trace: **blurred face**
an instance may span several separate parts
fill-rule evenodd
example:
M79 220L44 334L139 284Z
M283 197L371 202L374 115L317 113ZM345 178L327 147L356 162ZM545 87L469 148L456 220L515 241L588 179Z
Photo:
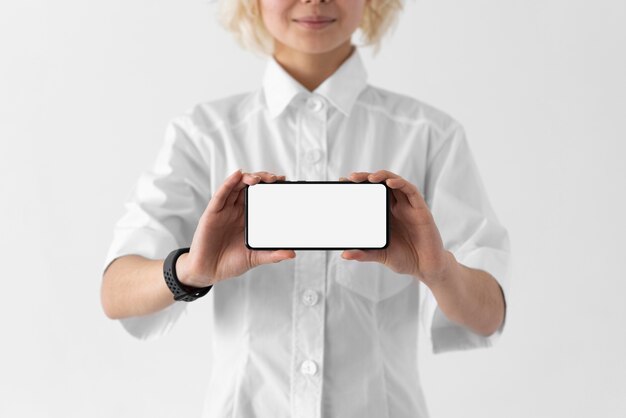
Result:
M266 27L275 40L276 49L285 48L303 53L316 54L329 52L349 42L353 33L359 26L367 0L258 0L262 17Z

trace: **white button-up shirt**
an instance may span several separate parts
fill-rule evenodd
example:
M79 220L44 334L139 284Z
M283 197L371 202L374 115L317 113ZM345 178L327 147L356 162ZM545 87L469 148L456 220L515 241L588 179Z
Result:
M355 171L390 170L416 185L429 205L445 245L461 264L491 272L507 295L510 264L509 235L498 220L490 204L462 126L449 115L419 100L369 85L358 49L312 93L299 84L271 57L268 62L262 86L256 91L198 104L169 122L162 147L152 168L142 173L125 206L126 211L117 223L103 268L118 256L136 254L153 259L164 259L173 249L190 246L198 222L211 197L230 173L241 167L245 172L266 171L286 176L287 180L334 181ZM206 320L213 339L212 371L202 417L383 418L426 417L427 411L418 375L417 352L420 320L435 352L490 346L503 329L486 338L445 318L429 289L413 276L398 274L380 263L341 259L341 251L296 251L296 258L256 267L244 274L215 284L206 297L192 303L204 303L213 298L213 318ZM139 339L155 338L167 332L189 305L181 300L154 314L119 320L127 331Z

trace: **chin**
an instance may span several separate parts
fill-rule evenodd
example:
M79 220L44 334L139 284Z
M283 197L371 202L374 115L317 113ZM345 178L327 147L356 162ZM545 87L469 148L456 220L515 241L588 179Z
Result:
M330 52L340 47L344 44L344 41L338 43L320 42L301 42L297 45L293 45L292 48L299 51L303 53L312 54L322 54Z

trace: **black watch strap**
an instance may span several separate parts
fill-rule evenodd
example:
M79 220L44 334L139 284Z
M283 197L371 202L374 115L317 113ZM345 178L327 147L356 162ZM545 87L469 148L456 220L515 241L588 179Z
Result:
M212 285L200 288L188 286L181 283L178 279L175 268L177 260L179 256L190 251L190 247L173 250L166 258L163 265L163 271L165 280L168 287L174 295L174 300L190 302L207 294L212 287Z

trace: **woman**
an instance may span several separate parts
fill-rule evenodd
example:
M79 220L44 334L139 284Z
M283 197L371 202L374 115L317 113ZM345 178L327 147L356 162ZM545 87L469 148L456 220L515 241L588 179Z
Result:
M359 52L350 39L358 28L375 48L401 11L402 1L352 0L227 0L222 3L222 20L244 46L270 55L261 89L197 105L168 125L166 140L153 169L140 178L123 218L118 222L105 264L102 299L105 312L138 338L152 338L167 332L187 306L175 300L162 272L169 266L189 300L207 294L213 298L211 378L204 404L204 417L288 416L293 417L409 417L428 416L416 366L418 317L424 323L435 352L490 346L503 330L510 239L491 208L461 125L445 113L418 100L369 85ZM356 251L297 251L250 251L244 244L244 187L284 179L385 182L393 190L390 246L382 250Z

